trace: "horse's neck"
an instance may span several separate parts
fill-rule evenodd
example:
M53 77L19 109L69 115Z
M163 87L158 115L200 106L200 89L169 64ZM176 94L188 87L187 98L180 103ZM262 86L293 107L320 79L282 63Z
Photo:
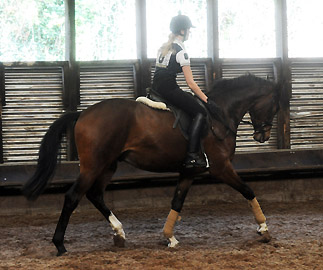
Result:
M240 123L244 116L248 111L250 107L254 104L255 100L259 97L259 92L255 91L253 87L249 87L242 90L244 91L241 92L233 98L231 97L230 99L227 95L226 100L222 100L223 104L226 104L225 108L224 113L229 122L229 125L232 130L236 131Z

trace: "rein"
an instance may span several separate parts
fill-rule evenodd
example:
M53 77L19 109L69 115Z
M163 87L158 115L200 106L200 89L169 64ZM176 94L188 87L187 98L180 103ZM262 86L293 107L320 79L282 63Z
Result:
M213 115L207 108L203 103L203 102L199 100L200 103L204 108L207 114L207 117L210 124L210 128L212 132L215 137L219 138L218 134L217 136L215 129L214 131L214 126L212 124L212 119L215 119L221 122L221 124L227 129L225 137L227 136L229 132L232 132L235 136L239 136L236 131L232 130L231 128L226 122L223 118L223 117L218 114Z
M252 134L265 133L267 130L266 126L271 128L273 125L273 124L268 122L264 122L259 125L256 125L251 122L252 121L241 120L240 123L242 123L250 125L254 128L254 133ZM218 120L222 123L227 130L226 136L230 131L237 137L242 137L236 133L238 132L233 130L226 124L226 123L223 118L218 115L217 116ZM218 137L216 133L212 124L212 118L215 116L211 117L213 116L208 112L209 117L211 124L211 130L214 136Z

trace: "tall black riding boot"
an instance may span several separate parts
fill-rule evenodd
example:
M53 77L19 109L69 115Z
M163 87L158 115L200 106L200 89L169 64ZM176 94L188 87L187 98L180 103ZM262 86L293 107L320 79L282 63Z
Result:
M187 156L185 160L184 165L186 168L202 168L207 166L205 159L203 158L199 155L199 151L200 147L199 148L201 132L204 125L205 119L205 117L201 114L197 114L195 118L193 120L190 127L189 138L188 151Z

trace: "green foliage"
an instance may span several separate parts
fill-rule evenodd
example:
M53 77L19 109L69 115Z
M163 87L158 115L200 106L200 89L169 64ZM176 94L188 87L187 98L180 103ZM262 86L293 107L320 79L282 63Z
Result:
M39 61L64 60L65 26L65 19L64 0L2 0L0 4L0 31L2 39L0 46L0 61Z
M94 5L92 0L80 0L76 2L76 56L78 60L96 60L119 59L127 59L136 58L136 30L135 25L136 21L135 14L135 0L97 0Z
M64 0L1 0L0 5L0 34L2 38L0 45L0 61L57 61L65 59L65 7ZM136 58L135 0L76 0L76 54L79 60L91 60L124 59Z

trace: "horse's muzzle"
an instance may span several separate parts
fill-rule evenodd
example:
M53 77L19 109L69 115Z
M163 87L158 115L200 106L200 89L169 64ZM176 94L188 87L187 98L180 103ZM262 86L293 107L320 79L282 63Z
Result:
M270 136L270 132L271 133L269 129L268 131L262 132L255 132L253 136L254 140L259 141L257 142L263 143L269 140Z

